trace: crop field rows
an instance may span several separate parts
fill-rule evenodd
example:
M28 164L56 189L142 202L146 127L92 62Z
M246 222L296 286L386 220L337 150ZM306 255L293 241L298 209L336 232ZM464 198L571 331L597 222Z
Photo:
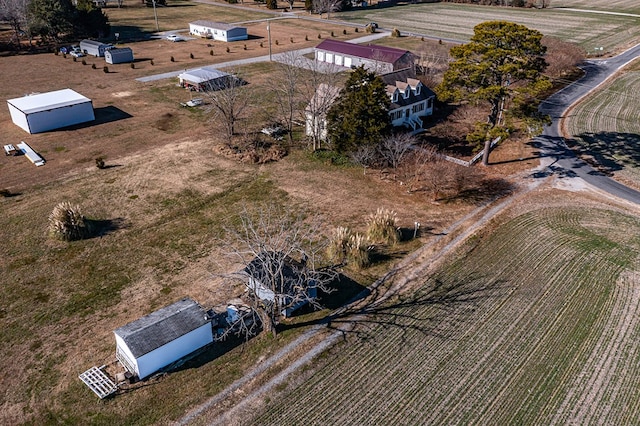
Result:
M551 0L551 8L574 8L592 10L597 10L617 12L628 13L636 13L640 14L640 5L637 0Z
M386 28L395 28L406 31L465 41L469 39L473 33L473 27L482 22L494 20L502 20L515 22L540 31L545 35L557 37L563 40L577 43L590 53L595 47L603 47L608 51L636 40L640 40L640 28L633 17L606 14L584 13L559 9L546 9L542 10L511 8L484 7L444 3L410 5L401 8L375 9L350 12L340 15L344 20L374 21Z
M262 424L510 424L627 424L640 413L637 388L640 383L637 362L640 307L636 255L640 240L632 236L640 229L639 220L604 210L547 210L525 214L500 227L493 236L465 249L467 254L430 279L421 293L379 311L361 326L361 332L337 347L281 397L272 396L263 413L251 422Z
M640 70L635 70L622 75L612 83L589 98L574 109L565 121L565 128L582 150L596 159L600 164L617 173L624 179L640 184L640 124L638 120L640 100Z

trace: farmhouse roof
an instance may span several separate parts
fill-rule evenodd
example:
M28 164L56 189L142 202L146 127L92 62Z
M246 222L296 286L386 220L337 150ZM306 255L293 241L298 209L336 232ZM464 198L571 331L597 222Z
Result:
M6 101L25 114L30 114L83 103L91 102L90 99L78 93L71 89L64 89L55 91L29 95L19 98L10 99Z
M316 46L316 50L323 50L357 57L382 61L390 63L394 63L404 55L411 52L405 50L372 44L362 45L335 40L330 39L326 39Z
M204 20L197 20L190 23L190 24L203 26L205 27L224 30L228 31L237 28L246 28L244 27L238 26L236 25L219 22Z
M183 73L179 75L179 78L190 82L198 84L203 83L217 79L222 77L226 77L230 75L213 67L203 67L195 69L188 70Z
M123 339L134 356L138 358L208 323L204 309L193 300L189 298L185 298L116 329L114 333Z
M391 96L397 90L404 94L406 90L412 90L413 92L409 98L404 98L404 96L398 96L396 101L391 104L391 109L413 104L417 102L422 101L435 96L434 92L415 78L415 72L410 68L405 69L386 74L380 76L386 84L386 91ZM420 84L421 88L419 94L416 94L416 89Z
M305 265L280 252L268 251L259 254L244 268L244 272L263 286L268 289L280 294L293 295L298 294L306 284L302 271Z

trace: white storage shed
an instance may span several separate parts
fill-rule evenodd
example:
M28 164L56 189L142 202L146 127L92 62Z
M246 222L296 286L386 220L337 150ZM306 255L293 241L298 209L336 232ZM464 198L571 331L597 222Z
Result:
M109 49L104 52L105 62L110 64L129 63L134 61L133 53L131 48L125 47L126 48Z
M213 342L213 335L211 322L203 308L191 299L185 298L177 302L119 328L114 331L116 342L116 357L127 371L141 379L146 377L189 354Z
M79 44L80 48L85 54L94 56L99 57L104 57L106 51L110 49L114 48L114 46L110 44L106 44L95 40L84 39Z
M211 38L215 40L229 42L233 41L246 40L248 39L247 28L238 26L231 24L202 20L197 20L189 24L190 28L190 34L201 37L207 38Z
M64 89L56 91L31 95L7 100L9 111L14 123L29 133L34 134L94 120L95 118L92 101L84 96L70 89Z

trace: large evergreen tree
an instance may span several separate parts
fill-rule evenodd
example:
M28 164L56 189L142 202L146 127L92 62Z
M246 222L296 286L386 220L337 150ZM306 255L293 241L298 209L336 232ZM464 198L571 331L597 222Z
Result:
M63 37L73 33L73 26L76 11L70 0L31 0L28 7L28 13L29 29L32 35L39 36L46 40L58 41Z
M489 141L493 135L500 133L500 118L505 103L510 100L516 102L511 112L528 113L530 118L537 110L537 104L532 108L521 108L525 104L531 104L537 94L549 87L549 83L542 73L547 65L544 59L546 48L541 42L542 35L539 31L530 29L525 26L505 21L492 21L482 23L476 26L470 43L453 47L450 52L454 60L444 75L443 81L436 89L439 99L445 101L470 101L488 104L489 110L487 121L478 127L477 135L485 140L485 154L484 163L488 163Z
M333 145L335 150L341 153L355 152L361 145L377 145L391 130L391 121L388 113L390 102L385 85L380 77L360 66L352 72L340 93L338 99L330 109L327 115L327 127L329 140Z

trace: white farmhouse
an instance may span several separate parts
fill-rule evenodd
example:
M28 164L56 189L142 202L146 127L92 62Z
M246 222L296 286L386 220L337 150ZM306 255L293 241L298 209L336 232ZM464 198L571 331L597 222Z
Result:
M69 126L94 120L95 118L92 101L84 96L70 89L63 89L57 91L35 94L7 100L9 110L13 122L27 132L33 134Z
M114 331L116 342L116 357L126 370L138 378L143 379L172 363L213 342L213 335L211 322L203 308L191 299L185 298L179 301L123 326Z
M433 114L433 109L435 93L416 78L414 73L408 69L380 76L386 84L386 89L391 101L389 113L393 127L405 127L413 131L423 128L423 117L429 116Z
M233 41L246 40L248 39L247 28L238 26L231 24L202 20L198 20L193 22L189 23L190 30L190 34L205 38L211 38L215 40L229 42Z

